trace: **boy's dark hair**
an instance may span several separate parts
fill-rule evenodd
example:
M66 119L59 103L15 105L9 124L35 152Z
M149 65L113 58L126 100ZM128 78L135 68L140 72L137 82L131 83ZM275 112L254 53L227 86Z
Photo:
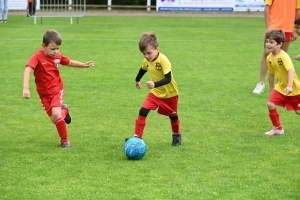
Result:
M294 22L295 25L300 25L300 18L297 18Z
M156 37L155 33L150 32L146 32L144 33L143 33L140 39L139 44L139 48L141 52L142 52L149 46L155 49L159 46L158 42L158 38Z
M272 30L266 33L266 39L272 39L276 41L278 45L280 43L282 43L283 44L285 40L285 34L282 30L278 30L274 29L276 30Z
M43 45L44 43L47 47L49 44L49 43L53 42L57 45L61 45L62 41L60 34L57 31L53 30L47 30L44 35L43 38Z

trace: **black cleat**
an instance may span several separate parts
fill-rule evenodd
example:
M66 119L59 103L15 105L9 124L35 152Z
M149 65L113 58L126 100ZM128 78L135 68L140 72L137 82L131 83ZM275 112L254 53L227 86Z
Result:
M67 110L67 114L64 120L65 120L66 124L70 124L71 122L71 117L68 110L68 106L65 104L63 104L62 107L63 108Z
M172 137L173 138L172 143L173 146L180 146L181 144L181 134L173 134Z

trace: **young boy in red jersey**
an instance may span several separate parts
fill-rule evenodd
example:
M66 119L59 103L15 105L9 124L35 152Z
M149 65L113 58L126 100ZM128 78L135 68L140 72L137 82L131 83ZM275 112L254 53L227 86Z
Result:
M273 129L265 133L265 134L270 136L284 134L284 130L280 121L279 114L277 111L276 106L280 106L284 107L288 110L295 110L295 114L300 114L300 87L299 80L295 71L294 66L288 54L283 50L281 48L285 40L285 33L281 30L272 30L267 33L265 42L267 50L271 52L267 57L267 63L269 71L269 75L270 85L272 92L268 102L267 101L267 106L269 110L269 116L273 125ZM274 90L274 74L276 74L278 81Z
M146 98L139 112L138 118L136 120L134 137L142 138L144 129L146 124L146 118L150 110L155 110L158 108L157 112L161 114L169 117L173 134L172 135L173 138L172 143L173 146L177 146L181 145L180 121L178 117L178 88L173 76L171 69L171 64L168 59L165 55L159 52L159 46L157 36L153 33L143 33L140 39L139 44L139 48L144 57L142 65L137 75L135 80L137 89L141 89L142 87L140 80L146 72L149 72L150 78L151 80L146 82L147 88L152 90L151 91Z
M70 147L70 142L68 139L68 135L66 125L71 122L71 118L69 114L67 105L63 104L64 94L64 90L63 81L58 70L59 64L77 68L87 68L94 65L94 61L89 61L85 63L79 62L80 61L71 60L67 57L61 54L59 51L62 41L60 34L54 30L47 30L44 35L43 38L42 48L33 54L33 55L27 63L24 73L23 90L23 98L28 99L30 98L29 82L30 78L30 74L33 72L35 77L36 89L40 97L42 104L50 119L55 125L57 129L59 135L61 139L61 145L64 149Z

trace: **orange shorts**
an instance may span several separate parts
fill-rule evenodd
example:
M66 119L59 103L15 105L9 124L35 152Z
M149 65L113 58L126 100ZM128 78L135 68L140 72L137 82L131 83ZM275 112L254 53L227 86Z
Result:
M64 96L64 90L59 90L61 91L53 92L52 94L48 95L40 95L41 102L48 116L50 117L52 116L52 112L51 108L54 107L61 107L63 102Z
M273 90L269 99L269 102L273 103L278 106L284 107L288 110L300 110L300 95L292 96L287 96L282 94L275 90Z
M150 93L149 93L144 102L142 106L143 107L150 110L155 110L158 108L157 112L162 115L169 116L177 116L178 114L178 96L170 97L172 98L163 99L156 97L154 94Z

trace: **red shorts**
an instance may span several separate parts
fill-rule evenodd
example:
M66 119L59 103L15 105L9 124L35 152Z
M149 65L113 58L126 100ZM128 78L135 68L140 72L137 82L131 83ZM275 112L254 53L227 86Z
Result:
M285 32L285 42L291 42L292 34L292 32Z
M52 115L52 111L51 108L54 107L61 107L63 102L64 96L64 90L60 90L60 91L53 92L52 94L48 95L40 95L41 102L45 110L49 117L53 116Z
M284 107L288 110L300 110L300 95L294 96L287 96L282 94L275 90L273 90L269 99L269 102L274 103L274 104L279 106Z
M155 94L149 93L144 102L142 106L143 107L150 110L155 110L158 108L157 112L162 115L169 116L177 116L178 114L178 95L170 98L164 99L159 98L154 95Z

